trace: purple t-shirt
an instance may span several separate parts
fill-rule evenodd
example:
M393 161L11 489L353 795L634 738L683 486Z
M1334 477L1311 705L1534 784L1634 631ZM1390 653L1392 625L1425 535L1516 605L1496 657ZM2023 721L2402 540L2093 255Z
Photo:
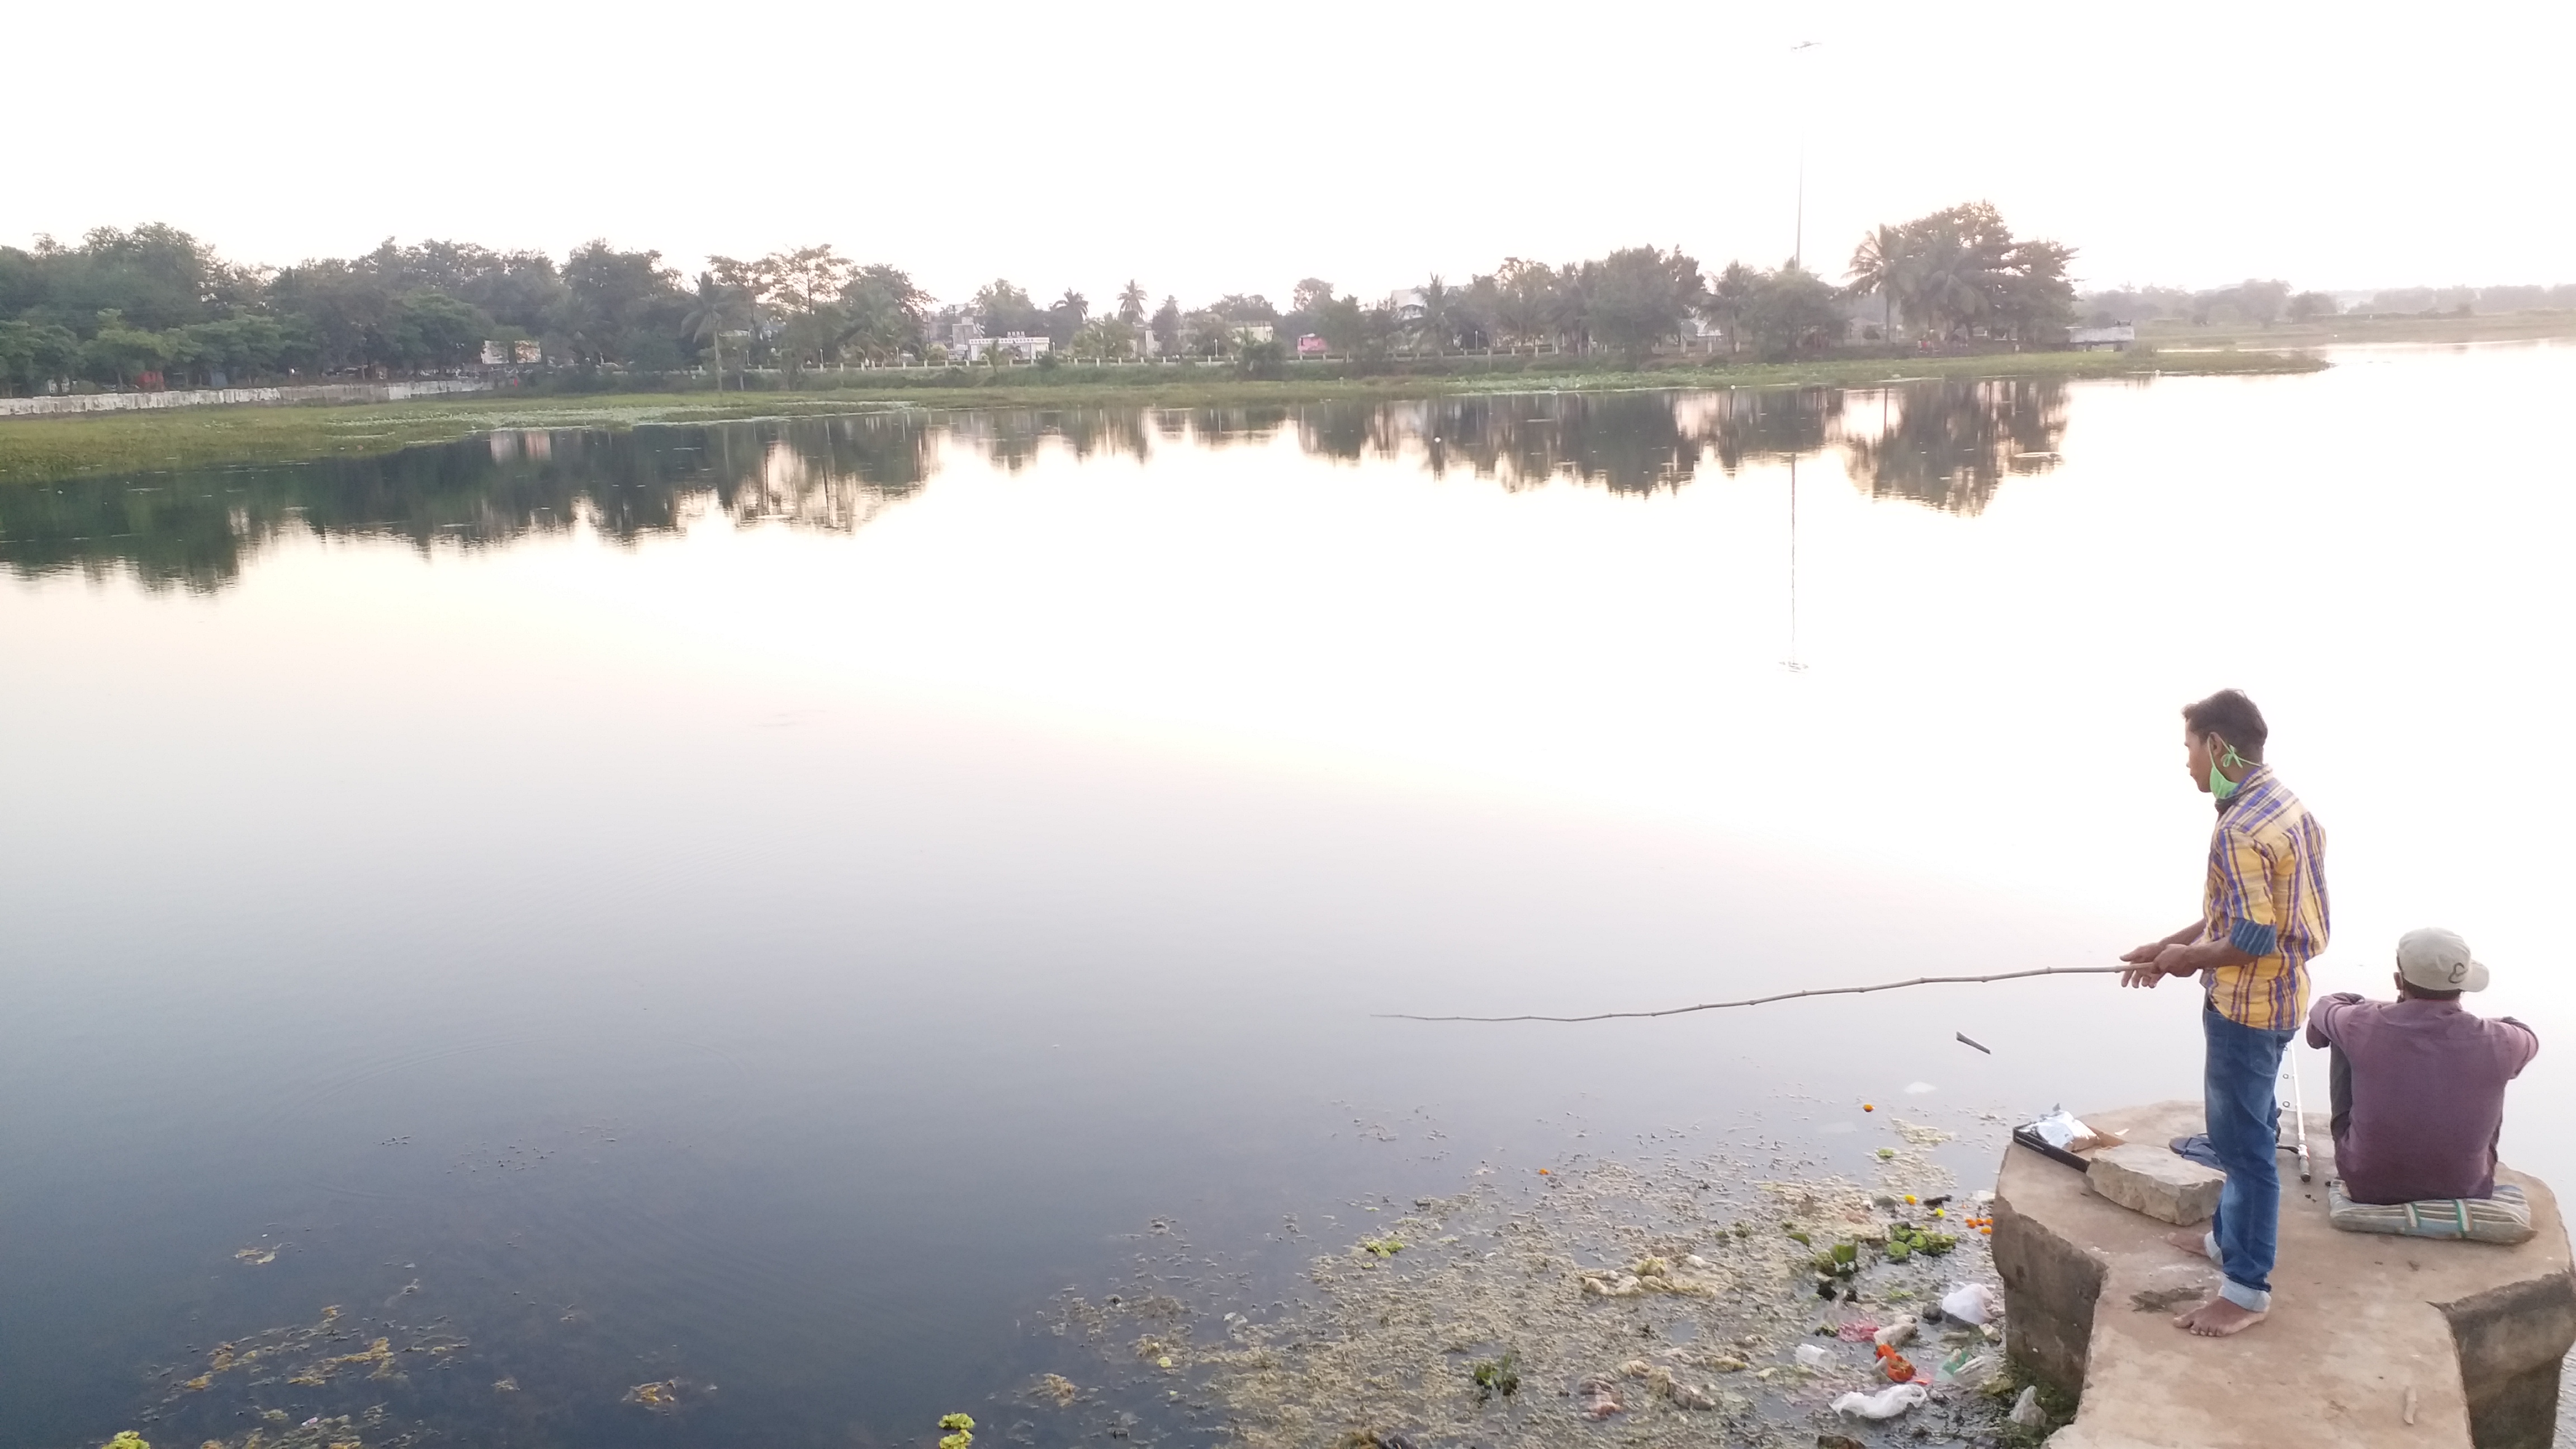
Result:
M2335 993L2313 1003L2306 1034L2311 1047L2339 1047L2349 1067L2349 1118L2336 1131L2336 1165L2347 1191L2357 1203L2384 1203L2491 1196L2505 1087L2537 1053L2536 1034L2514 1018L2483 1019L2463 1009L2457 1001L2367 1001L2352 993Z

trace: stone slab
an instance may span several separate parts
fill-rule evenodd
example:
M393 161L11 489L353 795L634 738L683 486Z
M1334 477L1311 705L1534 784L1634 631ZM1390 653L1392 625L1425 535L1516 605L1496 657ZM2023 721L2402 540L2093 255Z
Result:
M2086 1180L2089 1190L2121 1206L2168 1223L2185 1226L2207 1221L2217 1213L2226 1174L2175 1154L2165 1142L2131 1142L2092 1154Z
M2301 1184L2286 1154L2274 1308L2269 1320L2231 1339L2200 1339L2170 1326L2173 1315L2215 1290L2215 1267L2161 1240L2172 1228L2089 1191L2085 1175L2019 1146L2008 1147L1998 1182L1993 1250L2007 1293L2007 1349L2033 1372L2081 1395L2078 1417L2049 1440L2053 1449L2281 1449L2291 1446L2405 1446L2409 1449L2545 1449L2552 1443L2560 1361L2576 1342L2576 1280L2571 1282L2568 1237L2553 1195L2536 1179L2502 1168L2498 1179L2521 1183L2533 1207L2534 1239L2514 1246L2339 1233L2326 1222L2326 1182L2333 1172L2331 1141L2323 1115L2310 1116L2315 1180ZM2201 1128L2199 1103L2175 1102L2082 1116L2090 1124L2151 1145ZM2409 1389L2416 1422L2404 1422Z

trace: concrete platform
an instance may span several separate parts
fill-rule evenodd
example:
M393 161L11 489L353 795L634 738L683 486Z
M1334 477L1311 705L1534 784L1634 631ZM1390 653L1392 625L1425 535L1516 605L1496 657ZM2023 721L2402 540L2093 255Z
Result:
M2311 1116L2314 1182L2301 1184L2287 1153L2273 1312L2265 1322L2231 1339L2201 1339L2170 1326L2172 1317L2216 1288L2216 1268L2161 1241L2174 1228L2090 1193L2081 1173L2020 1146L2008 1146L1997 1189L1992 1247L2007 1295L2007 1350L2038 1377L2081 1396L2077 1420L2050 1438L2051 1449L2284 1449L2288 1446L2406 1446L2410 1449L2549 1449L2554 1433L2560 1363L2576 1340L2576 1280L2571 1280L2568 1238L2553 1195L2537 1179L2500 1169L2530 1195L2536 1237L2512 1246L2342 1233L2327 1224L2326 1181L2333 1175L2331 1138L2323 1115ZM2083 1114L2088 1124L2157 1144L2202 1128L2198 1101ZM2415 1422L2405 1423L2407 1390L2414 1391Z

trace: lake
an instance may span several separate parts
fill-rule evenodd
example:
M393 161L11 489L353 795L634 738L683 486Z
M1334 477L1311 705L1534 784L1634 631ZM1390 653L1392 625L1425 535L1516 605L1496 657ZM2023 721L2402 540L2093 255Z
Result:
M2247 688L2272 720L2271 759L2329 827L2336 931L2318 986L2385 993L2396 936L2430 922L2462 930L2497 979L2480 1009L2529 1019L2551 1045L2514 1091L2504 1153L2561 1185L2576 1179L2576 1133L2556 1120L2569 985L2551 973L2575 782L2565 748L2576 468L2539 430L2576 380L2576 346L2347 350L2318 375L1720 394L1553 395L1248 410L889 415L606 433L517 431L387 458L0 489L0 747L11 764L0 878L0 1441L71 1449L134 1427L165 1449L383 1406L368 1444L927 1445L940 1414L965 1409L1020 1442L1208 1442L1215 1419L1180 1390L1120 1390L1053 1417L1025 1406L1033 1377L1087 1372L1051 1324L1141 1275L1252 1319L1292 1312L1308 1257L1348 1249L1382 1206L1722 1140L1743 1174L1869 1174L1899 1112L1956 1135L1931 1156L1982 1186L2006 1118L2198 1094L2196 994L2077 976L1584 1025L1429 1025L1380 1013L1584 1013L1957 973L2100 964L2195 915L2210 805L2183 777L2177 707L2225 684ZM259 1343L308 1356L327 1343L348 1361L304 1383L229 1365Z

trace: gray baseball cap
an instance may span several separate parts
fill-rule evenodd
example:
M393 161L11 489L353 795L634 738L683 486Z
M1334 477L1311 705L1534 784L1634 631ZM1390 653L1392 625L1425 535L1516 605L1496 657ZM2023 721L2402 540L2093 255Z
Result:
M2487 967L2474 959L2464 938L2448 929L2428 927L2410 931L2401 938L2395 954L2399 972L2410 984L2428 991L2482 991L2489 985L2490 975Z

